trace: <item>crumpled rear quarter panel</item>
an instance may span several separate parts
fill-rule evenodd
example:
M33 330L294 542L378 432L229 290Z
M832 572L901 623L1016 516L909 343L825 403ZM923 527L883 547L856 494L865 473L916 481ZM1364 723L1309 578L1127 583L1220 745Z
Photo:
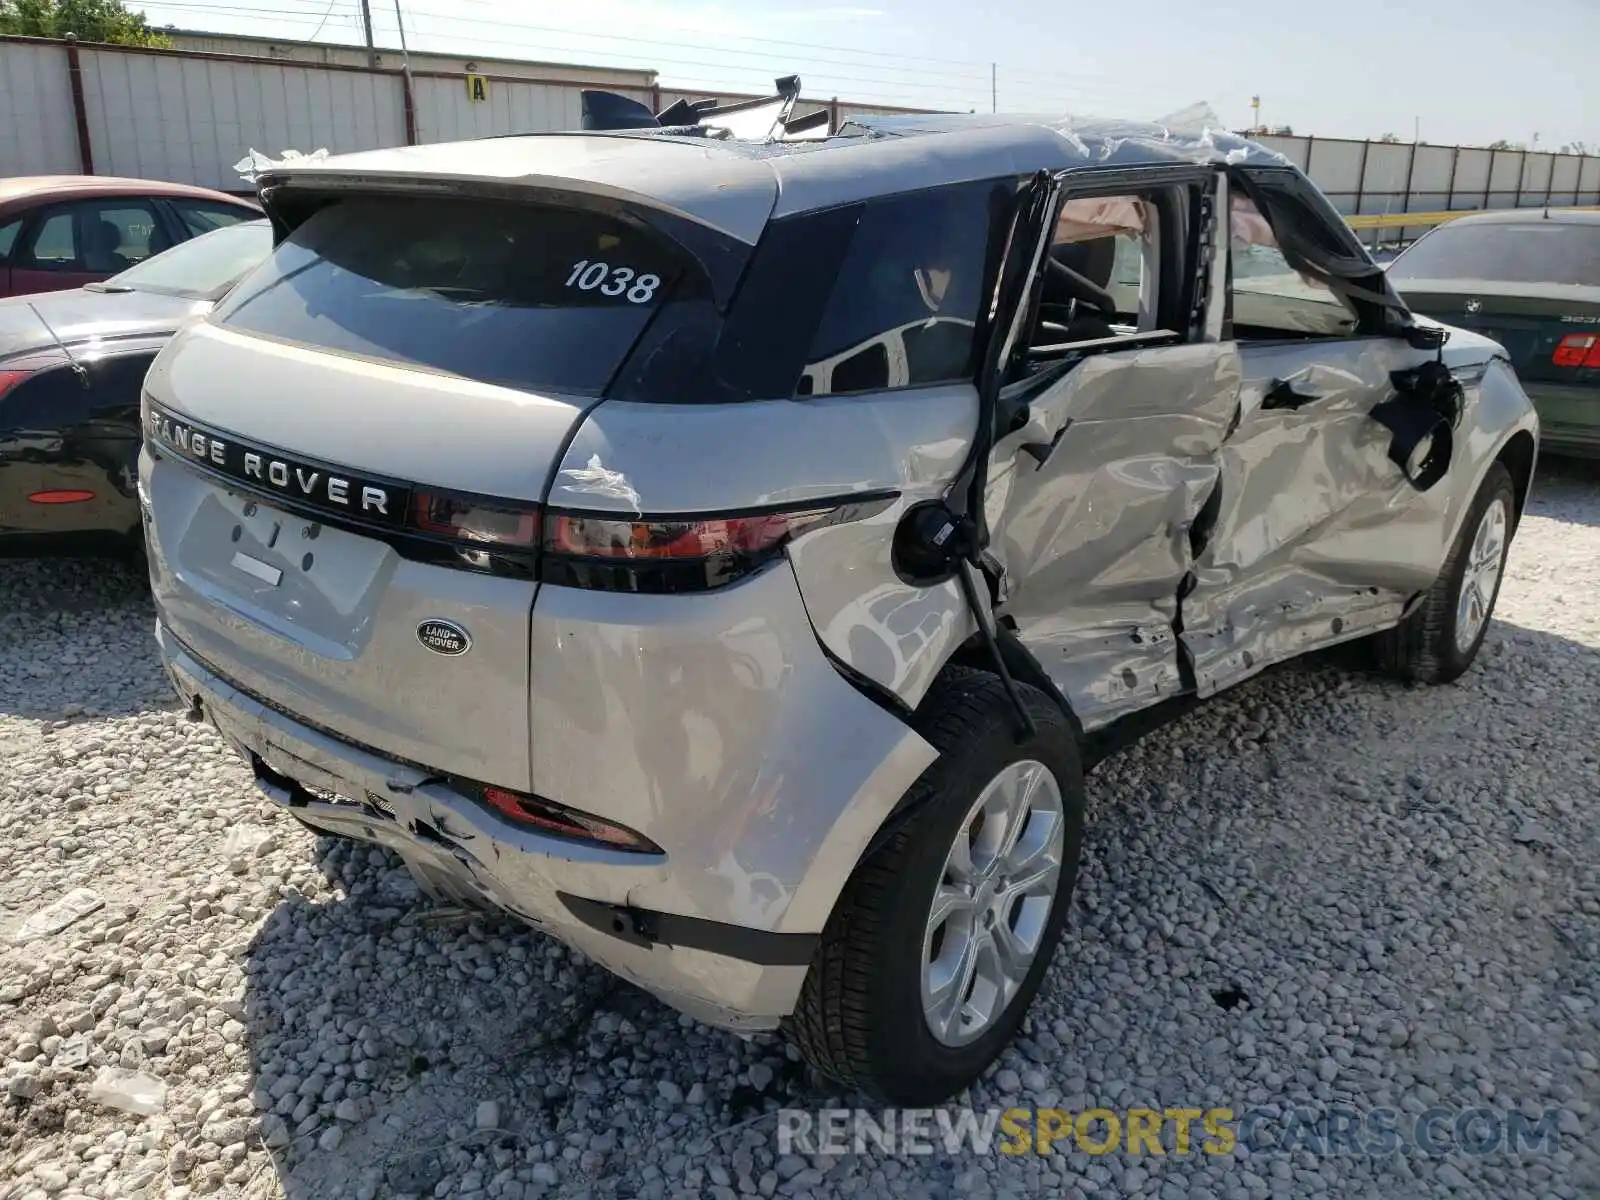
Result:
M804 507L811 501L874 493L895 495L844 522L810 529L789 544L788 553L816 636L836 660L915 707L948 657L975 629L956 584L914 588L897 578L891 563L892 538L901 516L916 501L940 495L963 463L976 421L977 395L972 385L948 385L871 394L736 404L687 406L608 402L591 411L567 453L551 492L551 506L619 513L716 513L771 506Z
M936 755L931 746L899 719L866 699L826 661L807 618L791 567L780 562L747 581L713 592L678 596L595 592L546 585L540 589L532 621L532 754L538 794L627 825L657 842L668 854L669 870L661 881L642 882L627 899L636 906L780 932L818 932L866 843L902 794Z

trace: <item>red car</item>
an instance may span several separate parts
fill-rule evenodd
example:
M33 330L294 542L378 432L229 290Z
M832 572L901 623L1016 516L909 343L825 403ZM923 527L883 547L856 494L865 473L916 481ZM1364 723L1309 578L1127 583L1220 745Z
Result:
M39 176L0 179L0 297L75 288L107 278L169 247L216 228L262 216L255 203L205 188L163 182L95 176Z

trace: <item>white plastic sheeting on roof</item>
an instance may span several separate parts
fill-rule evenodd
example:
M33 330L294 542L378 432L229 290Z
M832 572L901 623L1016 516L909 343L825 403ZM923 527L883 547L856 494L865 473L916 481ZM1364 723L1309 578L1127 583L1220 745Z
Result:
M283 150L278 158L274 159L257 151L252 147L245 158L234 164L234 169L239 172L241 178L253 184L257 181L259 174L266 170L296 162L315 162L326 158L330 155L327 148L320 148L308 154L293 150Z

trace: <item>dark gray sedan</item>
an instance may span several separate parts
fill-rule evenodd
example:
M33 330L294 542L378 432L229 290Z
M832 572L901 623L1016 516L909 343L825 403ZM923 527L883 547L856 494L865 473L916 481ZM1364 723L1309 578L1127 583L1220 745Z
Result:
M1600 212L1552 209L1503 211L1458 218L1424 236L1396 259L1386 273L1414 311L1487 335L1505 348L1540 416L1543 446L1556 451L1600 458Z
M141 541L136 485L141 384L154 356L183 324L208 312L217 299L268 255L272 240L269 222L257 220L222 228L175 247L106 280L77 289L0 299L0 553L33 553L135 548Z

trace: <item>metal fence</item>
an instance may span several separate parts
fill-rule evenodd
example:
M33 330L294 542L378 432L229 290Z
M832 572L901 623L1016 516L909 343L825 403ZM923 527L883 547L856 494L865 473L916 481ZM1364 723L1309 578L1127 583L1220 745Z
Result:
M485 74L481 90L468 87L468 76L451 71L374 68L343 63L310 63L233 54L104 46L0 36L0 176L48 173L118 174L245 190L233 166L251 147L272 155L285 149L346 151L520 132L544 132L578 127L581 91L592 78L549 78ZM1260 140L1302 167L1346 217L1550 205L1600 205L1600 157L1542 152L1265 135ZM620 86L614 89L660 109L680 98L732 100L746 97ZM829 107L835 127L850 115L914 111L835 100L812 101ZM1421 233L1421 226L1399 230L1402 238Z
M1600 157L1538 151L1362 141L1301 136L1262 136L1256 140L1281 153L1307 173L1345 217L1532 207L1600 205ZM1389 230L1402 240L1421 235L1423 225Z
M272 155L286 149L348 151L522 132L548 132L579 127L582 88L595 86L591 79L480 75L481 87L469 87L465 74L435 70L402 70L331 63L314 64L230 54L92 45L41 39L0 36L0 177L33 174L84 173L170 180L232 191L248 190L233 167L251 147ZM660 109L678 98L736 100L747 96L616 86L612 89ZM832 99L811 101L830 108L835 125L850 114L909 111Z

